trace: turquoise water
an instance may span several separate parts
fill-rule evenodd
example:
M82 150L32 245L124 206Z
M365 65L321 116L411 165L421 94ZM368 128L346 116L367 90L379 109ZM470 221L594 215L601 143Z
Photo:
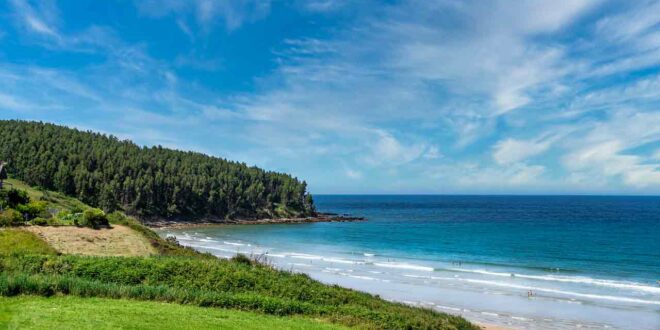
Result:
M386 298L462 315L473 320L516 327L541 329L576 328L660 329L660 197L524 196L315 196L318 210L368 217L367 222L286 225L232 226L163 231L177 237L182 243L225 257L238 252L265 256L278 267L307 273L320 280L379 294Z

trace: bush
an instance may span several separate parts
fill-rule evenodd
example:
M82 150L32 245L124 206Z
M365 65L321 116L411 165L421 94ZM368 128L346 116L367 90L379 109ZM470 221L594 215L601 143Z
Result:
M27 204L30 200L28 195L26 191L14 189L13 188L8 190L0 190L0 205L4 207L15 208L21 204Z
M61 225L79 225L82 221L83 214L81 213L72 213L68 211L61 211L55 216L56 220L51 221L54 223L57 223Z
M37 217L33 219L32 218L31 223L32 225L45 226L49 225L49 221L46 219L41 217Z
M110 224L122 224L126 223L127 219L127 217L122 213L118 211L115 211L107 215L107 218Z
M253 263L253 262L250 258L243 254L238 254L231 258L232 261L236 263L248 265L252 265Z
M26 214L30 220L31 219L37 217L46 217L49 215L46 209L47 203L43 201L32 201L26 204L17 205L16 209L23 214Z
M1 212L0 213L0 227L4 227L17 226L24 224L25 221L21 213L13 209L8 209Z
M96 229L103 227L108 227L109 225L108 219L106 215L101 209L91 208L84 211L82 215L82 221L78 221L78 225L81 226L88 227Z

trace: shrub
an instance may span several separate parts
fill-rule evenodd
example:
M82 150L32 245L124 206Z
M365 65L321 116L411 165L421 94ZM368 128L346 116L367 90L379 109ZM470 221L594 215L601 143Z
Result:
M28 195L26 191L15 189L14 188L7 190L0 190L0 205L6 206L12 208L14 208L21 204L27 204L30 200Z
M4 227L17 226L24 224L25 221L21 213L13 209L6 209L0 213L0 227Z
M47 203L43 201L32 201L26 204L21 204L16 207L17 210L23 214L26 214L30 220L31 219L37 217L46 217L50 214L46 211Z
M103 227L108 227L109 225L108 219L106 215L101 209L91 208L84 211L82 217L82 221L78 221L78 225L92 228L97 229Z
M31 220L31 222L32 225L44 226L49 225L49 221L46 219L41 217L37 217Z
M81 213L72 213L68 211L61 211L56 215L57 221L52 221L59 224L64 225L69 225L73 224L75 225L79 225L82 221L83 214Z
M236 263L248 265L252 265L253 263L253 262L250 258L243 254L238 254L231 258L232 261Z
M122 213L118 211L115 211L107 215L107 218L110 224L122 224L126 223L127 219L127 217Z

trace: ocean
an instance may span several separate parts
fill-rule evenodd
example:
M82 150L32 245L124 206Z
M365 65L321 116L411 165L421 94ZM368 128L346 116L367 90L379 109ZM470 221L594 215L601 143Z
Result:
M660 329L660 197L552 196L323 195L316 195L315 201L319 211L367 217L364 222L255 225L236 225L161 230L162 235L174 235L182 244L223 257L241 253L261 256L278 268L306 273L318 280L377 294L383 298L463 316L473 321L524 329Z

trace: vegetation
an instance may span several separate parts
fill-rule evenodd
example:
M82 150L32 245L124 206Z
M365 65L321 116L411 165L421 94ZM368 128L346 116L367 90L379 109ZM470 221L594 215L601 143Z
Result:
M290 329L294 330L313 329L341 329L341 326L325 323L315 320L303 318L284 318L233 310L203 308L173 304L96 298L58 297L47 298L30 296L11 298L0 298L0 329L92 329L96 330L109 329L172 329L181 330L214 329L239 330L245 329L264 330Z
M11 175L32 185L74 196L86 203L107 211L122 210L130 214L139 216L243 218L256 218L312 215L314 211L313 200L306 190L306 183L285 174L264 171L258 168L197 153L172 150L160 147L140 147L129 141L121 141L115 137L48 124L13 120L0 122L0 159L7 161L6 167Z
M47 191L43 191L39 194L34 193L34 188L29 188L32 194L25 190L13 188L9 189L0 189L0 227L12 227L30 224L42 226L49 225L73 225L97 229L109 226L109 222L103 210L92 208L79 202L77 203L59 204L60 200L50 197L51 193ZM32 200L31 196L40 196L38 200Z
M14 229L0 229L0 257L15 255L23 255L27 254L38 255L47 255L56 254L56 251L45 242L30 232Z
M476 329L473 325L458 317L384 301L368 294L333 286L323 285L305 275L279 271L257 263L248 264L238 261L177 257L140 258L130 257L30 256L16 256L0 259L0 296L12 296L23 294L47 296L65 294L83 297L95 297L116 298L170 302L207 307L230 308L283 316L305 316L323 319L348 326L373 329Z
M111 317L98 305L106 302L97 298L130 299L130 303L125 301L107 302L108 306L126 306L117 312L127 316L115 318L112 322L128 322L130 328L138 327L144 320L136 310L154 308L151 315L161 315L159 320L175 319L184 321L187 316L177 316L190 311L188 318L195 318L197 307L226 308L250 313L214 310L208 314L226 313L257 322L248 324L260 327L270 324L274 327L295 328L321 327L319 320L337 325L367 329L479 329L462 318L428 310L385 301L376 296L318 282L305 275L278 270L241 255L226 261L180 246L175 239L163 239L134 218L116 210L108 214L60 194L28 187L15 180L16 186L24 189L7 190L2 200L5 209L1 215L12 225L17 221L30 226L19 229L0 229L0 298L0 302L37 304L34 310L26 311L26 318L18 317L12 307L0 307L0 324L17 324L23 327L57 328L60 323L74 328L97 327ZM44 233L56 230L64 238L80 238L83 231L99 234L121 229L138 235L152 247L148 255L156 252L159 256L137 257L111 257L58 255L54 249L28 230L48 238ZM75 307L68 310L62 305L55 311L39 311L38 306L46 306L50 299L16 297L26 295L48 297L73 296ZM88 242L106 250L115 249L116 240L89 238ZM95 230L74 227L73 224L93 224L115 228ZM200 324L201 329L206 319L200 317L185 324ZM243 328L246 323L232 323L228 321L227 326ZM44 223L60 226L56 228L40 227ZM174 303L193 306L174 306L161 303ZM95 326L83 322L100 320ZM282 319L262 314L287 317ZM96 299L82 300L74 297Z

